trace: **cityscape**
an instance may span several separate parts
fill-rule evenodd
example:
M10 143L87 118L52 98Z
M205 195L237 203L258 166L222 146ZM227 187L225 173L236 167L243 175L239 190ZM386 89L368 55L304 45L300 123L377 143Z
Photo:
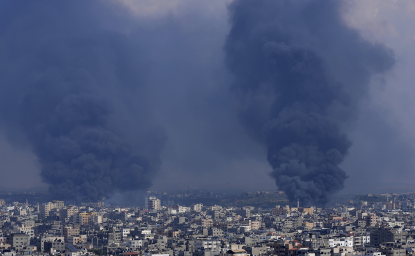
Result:
M320 256L415 256L415 49L415 0L25 0L0 0L0 256Z
M392 256L413 255L415 246L415 193L373 195L375 194L356 195L350 200L327 207L306 206L296 205L277 205L263 204L259 206L231 206L224 202L226 206L197 204L183 205L175 204L173 200L162 201L154 195L169 195L165 192L148 191L144 207L130 207L106 206L104 201L79 205L65 205L64 201L54 200L50 202L31 204L24 202L12 202L8 199L0 199L0 228L0 247L3 255L14 255L18 252L23 255L108 255L183 256L245 255L320 256L326 255L341 256ZM283 192L256 191L243 194L254 196L269 195L268 199L273 197L280 198L285 196ZM167 198L192 198L201 192L185 192L171 195ZM213 192L206 197L219 198Z

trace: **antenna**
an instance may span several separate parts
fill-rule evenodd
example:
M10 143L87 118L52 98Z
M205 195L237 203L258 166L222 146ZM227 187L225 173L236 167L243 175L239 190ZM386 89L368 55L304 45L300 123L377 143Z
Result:
M299 198L297 201L297 208L299 208Z

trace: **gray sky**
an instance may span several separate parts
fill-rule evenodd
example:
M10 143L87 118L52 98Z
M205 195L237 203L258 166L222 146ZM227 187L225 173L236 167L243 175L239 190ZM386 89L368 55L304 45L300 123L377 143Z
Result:
M160 189L177 186L194 188L199 187L238 186L274 189L274 181L267 175L271 170L267 162L265 149L250 138L239 124L231 102L227 101L230 92L226 89L232 80L223 63L223 45L229 26L227 19L227 2L216 0L197 1L149 0L144 1L124 0L107 1L107 5L122 5L123 9L114 8L114 12L129 16L121 25L113 25L108 21L108 28L137 37L137 43L151 61L148 68L149 97L154 104L153 114L156 121L164 130L167 140L161 154L161 168L154 182L154 188ZM394 69L384 77L373 80L369 98L362 102L358 122L348 127L353 145L343 167L349 176L344 192L369 192L374 189L381 190L393 189L388 183L392 182L393 187L408 187L415 174L414 170L415 133L412 128L415 124L415 102L413 92L415 57L414 47L415 41L414 15L415 5L412 0L360 0L348 1L343 12L346 23L359 30L363 37L371 41L381 42L395 51L397 63ZM3 134L0 138L0 155L1 187L34 187L42 185L36 158L28 147L12 146Z

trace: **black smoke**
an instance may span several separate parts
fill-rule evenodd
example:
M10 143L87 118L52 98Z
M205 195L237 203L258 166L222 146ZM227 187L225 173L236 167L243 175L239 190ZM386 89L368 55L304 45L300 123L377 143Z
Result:
M148 189L157 169L159 160L158 153L164 141L163 135L158 131L152 120L150 107L146 95L145 83L146 65L136 44L139 39L131 37L128 33L115 32L121 30L116 11L103 1L2 1L0 8L0 71L0 100L2 127L14 143L27 144L36 155L41 167L42 180L49 185L49 190L53 198L81 201L96 201L117 192L140 190ZM115 31L111 28L118 27Z
M232 88L238 104L240 121L248 129L249 133L267 146L268 152L268 161L273 169L271 175L280 189L284 190L292 203L298 199L303 203L323 205L327 203L330 195L342 189L347 175L340 167L352 144L346 133L348 125L356 119L358 102L366 95L371 78L388 70L394 65L393 52L382 45L370 43L361 38L358 33L344 24L341 15L341 1L323 0L291 1L281 0L237 0L229 7L231 28L225 44L226 64L236 78Z

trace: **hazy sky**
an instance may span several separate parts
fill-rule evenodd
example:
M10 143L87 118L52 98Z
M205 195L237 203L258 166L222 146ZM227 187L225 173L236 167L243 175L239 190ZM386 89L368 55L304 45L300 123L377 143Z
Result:
M271 190L276 186L268 174L271 170L266 160L266 150L249 137L238 121L227 89L232 80L223 63L224 54L223 47L229 27L227 13L227 4L231 1L215 0L198 1L180 0L112 0L105 2L116 14L119 19L115 25L107 20L107 27L137 39L137 46L148 61L146 72L147 93L154 107L153 112L155 122L163 128L167 139L161 154L161 167L154 181L154 188L161 189L166 186L189 187L207 186L218 187L229 186L266 188ZM413 50L415 45L415 3L411 0L353 0L344 5L344 18L348 25L359 30L362 36L370 41L380 42L394 50L397 63L392 71L372 82L369 98L361 102L359 120L348 128L353 145L348 156L342 166L349 176L344 192L368 192L372 189L387 190L390 182L394 186L411 186L410 182L414 177L415 133L412 128L415 124L415 105L413 84L415 80L415 54ZM0 187L31 187L42 186L37 159L27 146L12 145L4 133L0 138Z

